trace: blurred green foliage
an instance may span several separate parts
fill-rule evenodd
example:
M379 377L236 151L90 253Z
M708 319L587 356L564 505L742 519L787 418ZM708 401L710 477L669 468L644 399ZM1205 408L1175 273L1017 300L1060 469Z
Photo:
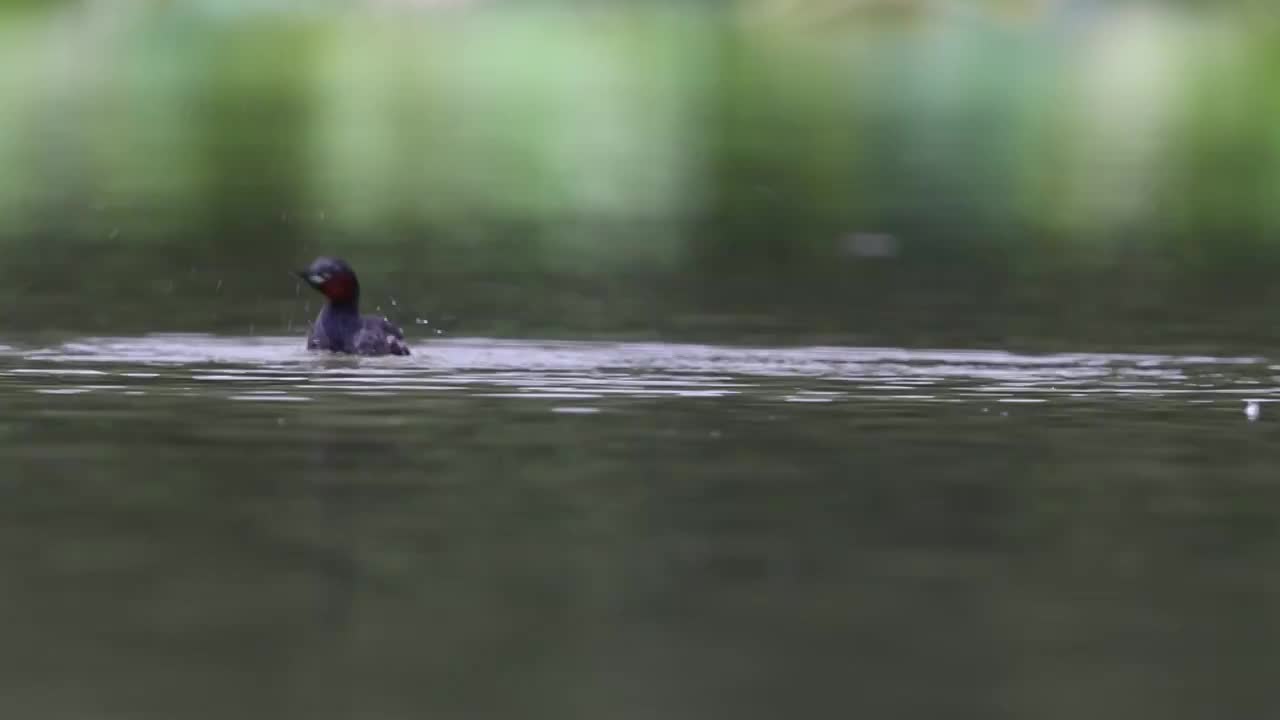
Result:
M1009 343L1223 342L1262 337L1278 245L1280 22L1261 6L1010 1L963 5L900 0L761 2L699 4L364 3L352 6L191 2L9 6L0 15L0 236L12 258L6 288L40 297L61 326L134 330L126 320L162 295L173 302L181 329L231 329L278 322L296 304L278 272L319 252L346 253L380 285L465 316L476 333L804 335L850 341ZM1240 322L1216 336L1199 325L1184 338L1160 314L1205 320L1229 313ZM860 237L890 238L867 254Z

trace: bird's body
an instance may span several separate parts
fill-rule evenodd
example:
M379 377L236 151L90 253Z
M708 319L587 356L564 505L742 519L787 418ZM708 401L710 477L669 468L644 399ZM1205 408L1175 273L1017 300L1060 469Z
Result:
M402 331L384 317L376 315L361 315L358 307L359 285L354 272L344 261L334 258L320 257L307 270L297 273L301 278L328 298L308 334L306 346L308 350L326 350L331 352L371 356L386 355L409 355L410 351L404 340Z
M363 355L409 355L410 351L404 341L402 331L383 316L361 315L357 312L345 312L334 306L326 304L310 330L307 340L307 349Z

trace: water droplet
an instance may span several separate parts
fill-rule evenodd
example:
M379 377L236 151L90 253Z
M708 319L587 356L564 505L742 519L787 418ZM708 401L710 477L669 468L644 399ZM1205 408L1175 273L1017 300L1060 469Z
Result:
M215 292L217 292L221 289L223 282L220 278L217 282L215 289Z
M1261 413L1261 408L1260 403L1254 400L1246 400L1244 411L1247 419L1251 422L1258 420Z

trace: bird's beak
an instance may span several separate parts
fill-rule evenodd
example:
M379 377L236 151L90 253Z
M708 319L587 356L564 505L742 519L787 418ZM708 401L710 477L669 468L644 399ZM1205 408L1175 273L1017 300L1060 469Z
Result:
M294 271L292 274L308 284L314 286L314 283L312 283L309 273L305 270L300 270L298 271Z

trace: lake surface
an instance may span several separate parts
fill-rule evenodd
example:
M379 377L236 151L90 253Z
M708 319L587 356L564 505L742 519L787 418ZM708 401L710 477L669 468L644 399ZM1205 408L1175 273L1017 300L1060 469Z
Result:
M1280 323L1280 204L1274 111L1280 15L1264 3L927 2L511 3L422 2L0 2L0 372L0 720L372 720L486 718L616 720L1278 718L1275 668L1280 662ZM411 358L350 359L306 354L300 335L322 300L290 272L320 255L342 256L361 272L362 304L417 334Z
M1275 713L1273 666L1280 660L1280 455L1275 436L1278 367L1264 357L1068 354L822 347L785 348L447 339L417 342L412 358L346 359L306 354L297 337L158 336L0 340L0 637L0 716L33 718L413 718L428 717L765 718L827 714L899 718L1260 717Z

